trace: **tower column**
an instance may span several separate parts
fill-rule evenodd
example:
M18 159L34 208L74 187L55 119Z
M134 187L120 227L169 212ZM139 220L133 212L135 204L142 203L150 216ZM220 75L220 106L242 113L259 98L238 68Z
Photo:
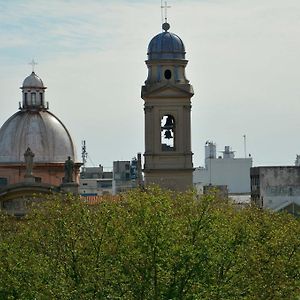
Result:
M145 123L145 162L144 166L145 184L155 183L164 188L183 191L192 187L192 180L193 168L191 146L191 122L190 118L191 108L191 98L193 95L193 88L185 76L185 68L187 64L187 60L185 60L185 49L182 40L175 34L168 31L170 27L168 23L163 23L164 32L157 35L151 40L148 49L148 59L146 62L148 69L148 75L145 84L142 88L142 98L144 101Z

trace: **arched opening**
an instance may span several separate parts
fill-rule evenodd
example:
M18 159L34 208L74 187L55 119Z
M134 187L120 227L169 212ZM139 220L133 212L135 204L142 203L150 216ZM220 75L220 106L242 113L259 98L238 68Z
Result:
M161 120L161 147L162 151L174 151L175 149L175 118L171 115L164 115Z

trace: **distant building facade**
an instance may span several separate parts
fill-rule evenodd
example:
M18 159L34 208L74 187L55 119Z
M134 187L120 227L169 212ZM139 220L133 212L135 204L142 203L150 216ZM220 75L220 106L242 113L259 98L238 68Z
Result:
M285 210L296 215L300 216L300 166L263 166L261 167L255 167L251 168L251 201L261 208L271 209L277 211Z
M235 158L234 150L233 152L229 146L225 146L222 156L217 157L216 152L216 144L212 142L206 142L205 147L205 167L200 167L196 168L193 174L193 182L198 192L202 193L204 187L209 185L218 186L227 186L228 194L250 194L250 169L252 166L252 158Z
M79 182L80 184L79 189L80 195L85 196L100 196L110 194L112 194L112 190L113 172L111 171L104 171L103 166L99 165L98 167L86 167L82 168L82 170L80 174L80 178Z
M134 158L130 161L113 161L113 182L112 191L113 195L115 195L124 192L142 185L141 161L141 154L139 153L137 158Z

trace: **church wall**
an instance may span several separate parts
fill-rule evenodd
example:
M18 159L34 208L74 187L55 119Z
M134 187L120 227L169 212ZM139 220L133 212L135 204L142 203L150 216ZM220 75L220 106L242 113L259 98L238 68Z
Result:
M36 182L46 183L54 186L58 186L62 184L64 175L65 177L64 168L64 163L59 166L40 166L33 169L33 175L36 179ZM24 182L25 168L22 166L15 166L14 168L0 167L0 178L7 178L7 184L14 184ZM78 183L79 181L79 167L75 172L74 181Z
M145 185L153 184L161 186L163 188L178 191L185 191L190 188L191 189L193 189L192 182L192 172L191 172L187 170L177 170L179 171L173 170L154 170L152 171L147 173L147 175L145 178Z

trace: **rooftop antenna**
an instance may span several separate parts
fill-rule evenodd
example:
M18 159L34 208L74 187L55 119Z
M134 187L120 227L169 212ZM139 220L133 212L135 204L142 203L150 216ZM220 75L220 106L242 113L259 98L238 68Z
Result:
M244 153L246 159L247 157L246 144L246 134L243 135L244 141Z
M164 6L163 4L163 0L161 0L161 18L162 24L165 23L167 23L167 9L170 8L172 7L167 5L167 1L164 2Z
M33 66L32 67L32 72L34 72L35 65L39 64L37 63L33 58L31 62L29 62L29 65Z
M88 154L86 150L86 142L84 139L82 142L82 151L81 155L82 153L82 158L83 168L84 168L87 161L87 156Z

